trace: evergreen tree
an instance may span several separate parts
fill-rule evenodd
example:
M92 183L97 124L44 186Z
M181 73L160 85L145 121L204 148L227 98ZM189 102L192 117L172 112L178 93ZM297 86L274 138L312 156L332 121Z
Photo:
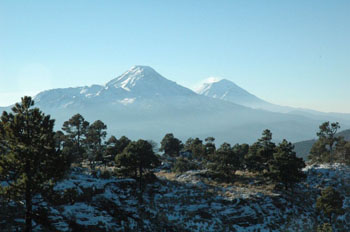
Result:
M214 161L209 164L208 165L209 169L215 173L219 174L222 177L227 181L230 181L234 175L237 169L238 170L240 166L239 156L234 152L234 151L231 147L231 145L227 143L223 143L220 147L215 153L213 160Z
M203 141L198 138L192 139L194 138L189 138L186 142L184 149L187 151L191 152L194 158L201 160L201 159L206 158L206 149L204 145L203 146Z
M205 140L206 144L205 142L205 156L208 157L214 154L216 150L215 142L215 138L213 137L207 137Z
M341 150L340 148L341 154L340 152L341 158L343 162L344 163L348 165L350 165L350 142L347 142L342 148Z
M58 131L56 132L55 133L55 134L54 138L56 142L56 146L61 152L64 148L64 146L66 141L66 137L62 131Z
M338 122L332 123L328 121L320 125L319 129L320 129L317 135L319 137L318 141L314 144L311 150L308 158L314 163L317 162L326 162L333 163L334 155L334 149L336 145L340 138L335 136L337 132L340 127Z
M118 143L117 150L117 154L118 154L122 153L127 146L132 142L130 139L125 136L123 136L119 138Z
M233 151L236 155L239 163L239 168L240 170L244 169L245 165L245 158L249 151L249 145L247 144L235 144L232 148Z
M116 155L117 155L117 148L118 140L115 136L111 136L106 142L106 150L104 158L105 164L109 162L114 160Z
M77 160L74 154L75 150L76 151L72 141L61 131L57 131L55 134L55 139L57 148L61 151L64 157L66 157L68 164L70 165Z
M276 149L276 151L273 155L273 159L269 163L269 169L268 176L275 181L283 183L286 189L289 187L293 187L293 185L301 180L306 177L302 170L305 166L303 159L297 157L294 151L294 146L289 141L283 140Z
M160 165L159 159L158 158L153 151L151 144L144 140L141 139L136 142L132 142L124 149L122 153L116 156L115 161L117 169L117 173L128 177L132 177L139 180L140 189L142 185L142 180L145 172L147 173L151 173L151 170L155 168Z
M272 141L272 133L267 129L265 130L264 130L261 138L249 148L249 151L245 158L245 162L248 170L255 172L261 172L268 169L268 165L269 161L273 159L273 154L275 151L275 145Z
M106 143L106 155L105 159L110 161L115 160L115 156L118 154L122 153L124 149L128 146L128 145L132 141L125 136L123 136L118 140L115 136L111 136Z
M33 204L33 197L46 191L58 180L62 178L67 168L66 158L62 156L53 130L55 122L37 108L32 108L35 102L29 97L23 97L21 103L16 104L12 109L13 113L3 112L0 122L0 180L3 184L5 181L8 185L0 184L0 194L4 197L17 202L25 201L25 232L32 232Z
M90 165L92 162L99 161L103 161L103 157L105 152L105 146L103 143L104 139L105 139L107 134L106 129L107 131L107 127L102 121L98 120L97 120L89 126L88 130L87 130L85 143L87 148L88 153L88 157L90 161Z
M329 222L332 226L332 218L337 216L343 214L344 210L343 209L342 210L344 197L341 196L339 192L334 189L334 188L330 186L321 191L321 196L317 199L316 204L316 209L322 212L329 220Z
M340 162L349 165L350 163L350 142L345 141L344 137L339 135L338 140L335 146L334 156L334 160L337 162Z
M191 170L197 170L199 167L196 163L183 157L180 157L176 159L174 166L172 170L173 171L177 173L182 173Z
M330 162L330 158L329 151L326 144L323 140L324 139L318 139L312 146L308 158L309 161L310 159L311 163L324 163L324 162L328 163Z
M160 151L164 151L165 154L172 156L178 156L183 146L182 142L178 139L174 137L175 136L171 133L169 133L165 135L161 142L161 144Z
M159 154L158 153L160 150L158 143L153 140L147 140L148 143L150 143L155 154Z
M85 121L84 117L80 114L76 114L70 119L63 124L62 130L66 133L68 141L66 145L67 149L71 152L74 161L79 162L80 162L84 159L86 155L86 151L83 145L84 141L86 138L87 131L89 126L89 122Z

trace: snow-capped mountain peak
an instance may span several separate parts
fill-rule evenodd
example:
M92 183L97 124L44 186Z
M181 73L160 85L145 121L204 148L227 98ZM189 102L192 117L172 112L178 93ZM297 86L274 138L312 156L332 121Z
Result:
M112 80L105 85L105 90L113 89L119 91L123 90L138 96L145 96L149 97L154 96L166 96L187 95L191 95L195 94L190 90L177 84L177 83L169 80L164 77L157 72L151 67L147 66L136 65L131 68L118 77ZM133 96L127 96L130 97L135 97Z
M127 91L129 91L134 87L135 87L138 82L141 81L145 80L149 82L150 81L158 81L165 78L163 77L159 74L152 68L148 66L146 66L136 65L131 68L120 76L112 80L106 84L106 88L107 87L121 88Z
M207 96L221 99L226 100L228 100L224 98L229 94L234 95L237 97L241 96L242 97L252 97L253 95L238 86L233 82L229 80L226 79L208 78L196 91L198 94Z
M224 100L248 107L267 110L275 112L289 112L292 108L277 105L270 103L259 98L240 87L233 82L226 79L210 78L203 82L203 85L197 88L195 92L201 95L205 96L219 99Z
M209 78L196 91L198 94L210 97L228 101L238 104L254 108L263 108L268 103L261 99L257 97L240 87L233 82L229 80L225 79Z

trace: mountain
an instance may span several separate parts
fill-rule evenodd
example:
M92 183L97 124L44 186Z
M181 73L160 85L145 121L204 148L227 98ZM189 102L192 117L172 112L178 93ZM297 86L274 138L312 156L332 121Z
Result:
M313 145L317 140L315 139L312 139L303 141L295 143L294 144L295 148L294 149L298 156L304 158L304 160L307 160L307 157ZM337 133L336 135L337 137L342 136L346 141L350 141L350 129L346 130L344 130Z
M267 110L275 112L288 112L294 109L290 107L281 106L270 103L259 98L240 87L233 82L226 79L221 80L216 80L203 83L196 91L198 94L214 98L232 102L241 105L253 108Z
M187 97L196 95L194 92L171 81L163 77L150 67L144 66L133 66L132 68L103 86L99 85L95 85L82 87L50 90L39 93L35 98L36 102L42 107L47 108L63 108L80 107L83 105L105 104L120 105L128 105L146 99L155 99L177 97Z
M273 112L248 107L229 101L198 94L193 91L165 78L150 67L144 66L135 66L104 85L97 85L69 88L53 89L41 92L34 99L39 108L56 119L56 129L60 129L63 123L76 113L80 113L90 122L100 119L107 124L109 133L118 136L125 135L133 139L152 139L159 142L165 134L171 132L177 137L184 140L190 137L198 137L203 139L209 136L215 136L217 143L227 142L234 143L251 143L257 140L264 129L269 128L273 133L273 137L277 142L285 138L293 142L307 139L314 136L319 126L323 121L316 118L311 118L301 115ZM253 95L246 99L255 99ZM241 92L250 95L242 90Z
M314 120L325 121L336 121L341 122L343 128L344 127L349 128L350 122L350 114L342 113L328 113L302 108L297 108L277 105L263 100L243 89L231 81L226 79L220 80L212 80L204 82L200 87L196 89L196 92L201 95L223 100L248 107L256 109L260 109L269 111L274 112L286 113L306 117Z

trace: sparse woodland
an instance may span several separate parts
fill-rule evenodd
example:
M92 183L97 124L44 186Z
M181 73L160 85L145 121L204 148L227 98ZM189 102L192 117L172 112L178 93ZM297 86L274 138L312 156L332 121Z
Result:
M337 219L346 221L345 215L350 216L344 195L349 194L347 179L338 179L344 188L338 188L335 183L312 185L325 178L320 173L314 174L323 165L329 165L330 169L329 173L335 173L332 167L340 164L345 169L350 163L350 142L335 136L340 127L338 123L326 122L320 125L317 142L313 146L306 165L302 158L297 157L292 143L286 140L275 144L272 132L267 129L262 132L261 138L252 144L215 144L215 138L209 136L203 140L199 138L189 138L183 142L171 133L166 134L158 146L157 142L142 140L133 141L123 135L119 138L107 134L108 125L99 120L91 123L78 113L63 123L61 131L54 131L54 120L35 107L33 100L29 97L23 97L21 103L16 104L11 112L3 112L0 121L0 197L2 206L0 214L0 231L199 231L245 231L277 231L281 228L285 231L323 231L346 231L350 226L342 224ZM269 217L269 213L263 212L259 216L246 216L239 218L233 211L259 204L267 204L269 198L277 208L273 212L288 215L282 220L268 220L261 215ZM79 220L73 208L70 215L66 207L79 205L92 204L84 208L94 207L106 213L95 216L101 220L88 225ZM199 200L206 201L210 210L216 208L216 213L210 214L201 208L191 211L193 206ZM178 210L170 205L178 201L182 201L181 210L171 217L168 211ZM83 187L84 181L91 183L105 183L104 187ZM305 208L304 222L295 223L304 204ZM237 197L238 191L242 196L244 191L258 194L253 197ZM178 193L178 199L169 197L171 191ZM227 212L219 215L217 212L225 212L225 208L220 205L227 205ZM227 189L240 188L232 192ZM186 219L193 224L185 224ZM283 211L283 207L290 209Z

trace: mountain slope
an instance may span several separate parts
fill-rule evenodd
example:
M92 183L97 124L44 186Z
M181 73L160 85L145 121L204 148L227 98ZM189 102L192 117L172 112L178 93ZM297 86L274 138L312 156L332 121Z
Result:
M118 136L125 135L133 139L145 138L159 141L167 133L171 132L181 139L184 140L190 137L199 137L203 139L213 135L218 143L226 142L235 143L251 143L260 137L263 130L269 128L273 133L273 137L277 142L285 138L291 141L297 141L304 140L313 136L322 121L301 115L285 114L250 108L232 102L200 95L163 77L150 67L144 66L135 66L126 72L104 85L96 85L81 87L48 90L40 93L34 98L36 105L46 113L52 115L56 120L56 129L60 129L63 123L76 113L80 113L90 122L100 119L108 125L109 133Z
M329 113L321 112L314 110L284 106L273 104L265 101L259 98L238 86L231 81L224 79L220 80L217 80L206 82L199 88L195 91L199 94L213 98L228 101L237 104L256 109L260 109L267 110L273 112L287 113L290 114L297 115L309 118L313 120L324 121L336 121L340 122L343 128L349 128L350 122L350 114L342 113Z
M174 97L182 97L195 96L196 94L192 91L175 83L163 77L150 67L144 66L133 66L132 68L124 73L120 76L112 80L103 86L97 85L73 88L57 89L49 90L38 94L35 98L36 102L42 107L47 108L67 108L76 107L80 108L82 105L91 106L102 103L104 104L123 105L127 105L143 99L154 99Z
M240 87L231 81L225 79L213 81L202 83L204 84L195 91L199 94L210 97L228 101L245 106L258 109L262 109L271 111L276 112L287 112L292 110L294 108L276 105L265 101L259 98L245 90Z

